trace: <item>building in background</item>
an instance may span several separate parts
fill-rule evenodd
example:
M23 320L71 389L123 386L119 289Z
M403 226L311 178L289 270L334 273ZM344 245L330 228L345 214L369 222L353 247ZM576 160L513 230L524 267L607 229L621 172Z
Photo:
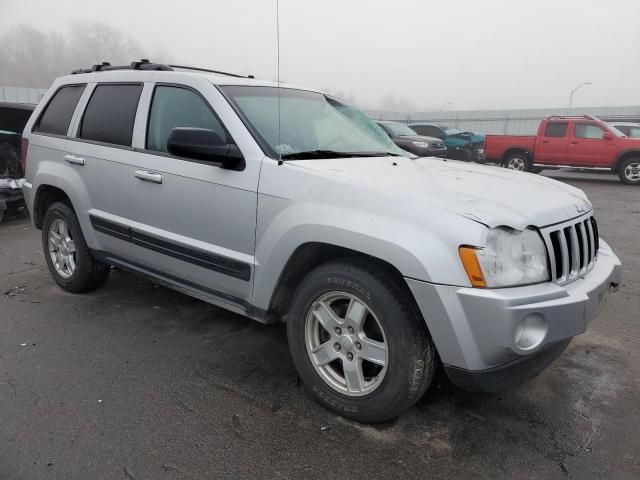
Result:
M640 106L626 106L622 107L598 107L528 109L506 110L445 111L409 113L374 110L368 110L367 113L376 120L392 120L407 123L434 123L454 126L463 131L470 131L488 134L535 135L541 119L552 115L592 115L607 121L640 122Z
M20 87L0 86L0 102L24 103L37 104L47 91L47 89L26 88Z

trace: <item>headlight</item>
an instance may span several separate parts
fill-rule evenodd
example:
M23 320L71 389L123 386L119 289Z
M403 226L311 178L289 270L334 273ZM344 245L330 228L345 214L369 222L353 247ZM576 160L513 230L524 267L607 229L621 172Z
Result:
M546 248L542 239L538 232L532 228L520 231L499 227L490 230L484 248L466 247L460 247L459 251L461 259L471 282L474 287L507 287L545 282L549 280L549 274Z
M429 143L427 142L420 141L419 141L412 142L413 145L420 148L429 148Z

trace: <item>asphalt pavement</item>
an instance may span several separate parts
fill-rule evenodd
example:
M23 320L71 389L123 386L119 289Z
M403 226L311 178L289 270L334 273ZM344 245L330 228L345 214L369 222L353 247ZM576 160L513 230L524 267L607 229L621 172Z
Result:
M265 326L120 271L114 271L105 286L92 294L80 295L67 294L55 285L45 266L40 235L24 217L0 223L0 479L155 479L265 478L344 479L401 478L640 479L640 188L622 185L615 176L555 172L550 175L585 190L594 204L602 235L624 262L624 278L620 293L611 296L605 310L548 370L526 385L501 394L472 394L455 389L441 376L418 404L397 420L378 426L364 426L338 417L315 403L303 385L299 386L288 352L285 329L280 325Z

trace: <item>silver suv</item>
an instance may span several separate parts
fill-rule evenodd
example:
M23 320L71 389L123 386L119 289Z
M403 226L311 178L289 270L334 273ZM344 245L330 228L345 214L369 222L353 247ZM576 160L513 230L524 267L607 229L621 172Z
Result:
M456 385L473 390L500 390L535 376L561 354L573 336L583 332L620 281L621 262L599 236L591 205L581 190L539 176L443 159L413 157L396 147L375 122L342 101L315 91L227 74L190 71L139 61L127 67L100 65L58 79L34 112L23 135L26 154L24 195L34 223L41 231L46 260L54 280L68 292L87 292L104 284L112 265L141 274L156 282L262 322L286 321L291 355L302 380L321 404L348 418L377 423L398 415L423 395L440 365Z

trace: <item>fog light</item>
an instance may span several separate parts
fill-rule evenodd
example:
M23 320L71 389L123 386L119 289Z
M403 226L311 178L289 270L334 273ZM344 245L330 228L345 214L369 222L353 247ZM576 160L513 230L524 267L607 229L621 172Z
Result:
M528 315L521 320L516 327L514 334L514 341L517 347L523 350L530 350L539 346L545 338L547 331L547 325L543 316L534 313Z

